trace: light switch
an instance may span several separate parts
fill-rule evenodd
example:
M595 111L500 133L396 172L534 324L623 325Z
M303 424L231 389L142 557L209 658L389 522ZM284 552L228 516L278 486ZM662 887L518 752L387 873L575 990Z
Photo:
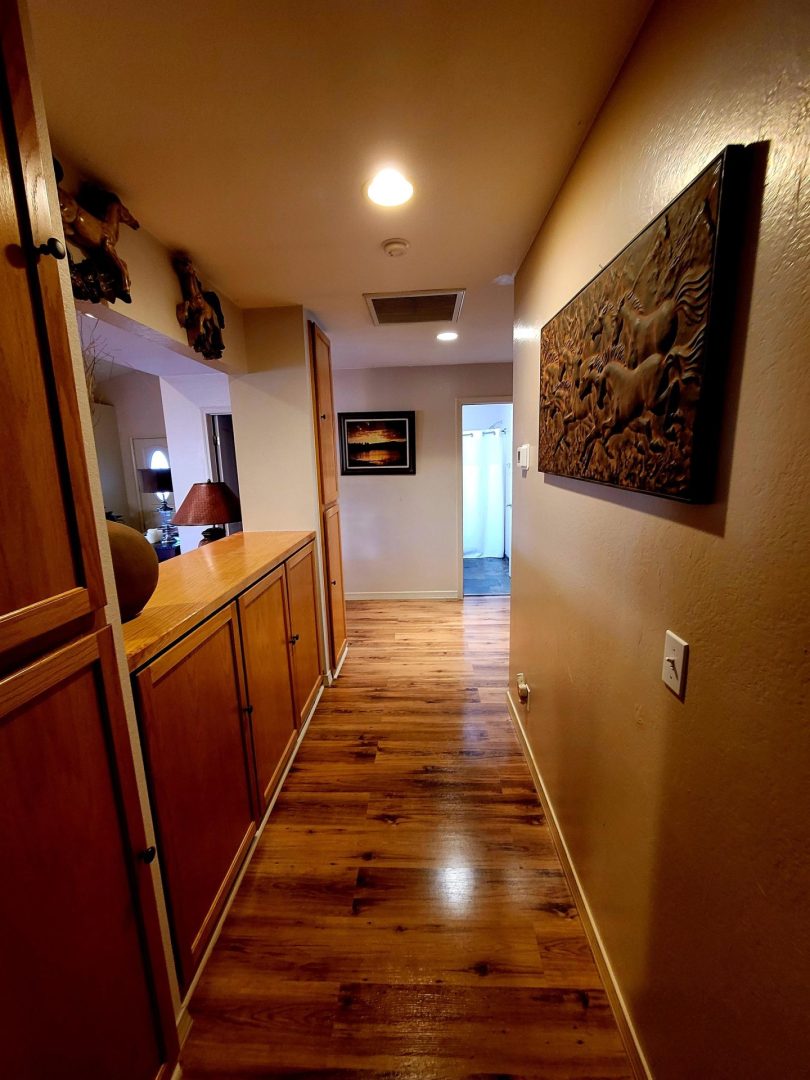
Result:
M525 471L529 469L530 465L529 455L530 455L530 444L523 444L517 447L517 463L520 468Z
M687 643L671 631L666 631L664 657L662 672L662 680L682 701L685 695L686 673L689 647Z

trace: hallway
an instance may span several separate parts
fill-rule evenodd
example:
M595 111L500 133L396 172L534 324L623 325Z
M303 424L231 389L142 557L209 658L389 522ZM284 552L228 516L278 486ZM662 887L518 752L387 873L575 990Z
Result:
M508 597L460 601L349 603L350 653L338 683L325 692L189 1008L195 1021L182 1056L184 1077L341 1077L440 1080L503 1078L615 1078L631 1076L616 1028L504 705L509 621Z

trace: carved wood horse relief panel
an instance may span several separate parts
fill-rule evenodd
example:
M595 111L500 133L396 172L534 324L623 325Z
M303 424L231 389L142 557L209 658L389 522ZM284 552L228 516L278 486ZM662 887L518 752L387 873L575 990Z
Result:
M680 499L697 500L711 496L711 402L719 385L727 336L727 307L733 275L728 238L735 229L736 207L730 206L729 169L737 170L741 148L729 147L598 275L542 329L539 452L539 469L545 472L615 485Z

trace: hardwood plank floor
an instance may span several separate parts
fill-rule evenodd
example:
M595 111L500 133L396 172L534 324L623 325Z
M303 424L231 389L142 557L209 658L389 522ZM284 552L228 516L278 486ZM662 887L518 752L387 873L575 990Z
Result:
M326 690L190 1006L195 1021L182 1057L184 1078L291 1077L442 1080L625 1079L632 1073L506 711L509 598L483 598L454 602L356 602L348 605L350 653L336 686Z

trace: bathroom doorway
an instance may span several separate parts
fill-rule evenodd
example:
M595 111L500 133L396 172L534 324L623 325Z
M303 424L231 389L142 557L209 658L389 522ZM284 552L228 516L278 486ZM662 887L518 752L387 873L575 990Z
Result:
M510 593L512 482L512 403L496 402L461 403L462 526L463 596L506 595Z

